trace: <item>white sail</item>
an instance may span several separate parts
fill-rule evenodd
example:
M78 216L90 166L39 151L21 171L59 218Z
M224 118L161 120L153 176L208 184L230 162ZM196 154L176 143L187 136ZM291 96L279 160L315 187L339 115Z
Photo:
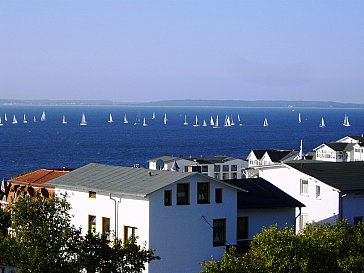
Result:
M0 126L3 126L2 119L0 115Z
M239 112L237 115L237 119L239 123L241 121Z
M143 124L141 125L146 126L147 126L146 119L144 116L143 120Z
M4 114L4 120L6 123L8 119L7 118L7 114Z
M188 125L187 118L185 114L184 119L184 124L185 126Z
M43 111L41 117L41 121L46 121L46 115L45 111Z
M26 116L27 115L23 114L23 123L28 123L27 118L26 120Z
M217 114L216 119L216 120L214 124L213 128L219 128L219 118Z
M201 126L206 127L207 125L206 120L203 120L203 125Z
M326 127L325 126L324 118L322 116L321 121L321 122L319 126L322 128Z
M163 121L164 125L166 125L168 120L166 113L165 113Z
M212 116L210 118L210 125L213 126L214 126L214 120Z
M232 116L231 115L231 119L229 120L231 120L230 124L231 126L235 126L235 123Z
M65 115L63 115L62 120L62 124L67 124L66 118Z
M123 122L124 124L128 124L128 121L126 113L124 116Z
M225 116L224 127L230 127L231 126L230 117L227 115Z
M243 124L241 122L240 114L238 113L237 119L238 117L239 126L242 126Z
M301 123L301 114L299 112L298 117L298 123Z
M113 121L112 115L110 112L109 117L108 123L112 123Z
M17 124L18 122L14 113L13 118L12 124Z
M343 125L343 126L347 127L351 126L349 120L348 115L345 114Z
M36 116L33 116L33 122L37 122Z
M267 118L265 118L263 124L264 128L265 127L269 126Z
M152 116L152 120L154 120L156 117L155 112L153 112Z
M83 112L80 124L82 126L86 126L87 124L86 118L84 113Z
M200 126L198 122L198 117L196 114L195 119L195 124L194 122L193 126L196 127Z

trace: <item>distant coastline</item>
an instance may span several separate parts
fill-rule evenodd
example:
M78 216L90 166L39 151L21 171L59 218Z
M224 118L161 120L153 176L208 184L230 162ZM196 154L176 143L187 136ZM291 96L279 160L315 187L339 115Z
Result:
M364 104L335 102L331 101L302 101L268 100L257 100L253 101L237 100L188 100L190 99L182 100L169 100L149 102L120 102L108 100L22 100L0 99L0 105L3 106L127 106L170 107L226 107L249 108L317 108L338 109L342 108L359 109L364 109Z

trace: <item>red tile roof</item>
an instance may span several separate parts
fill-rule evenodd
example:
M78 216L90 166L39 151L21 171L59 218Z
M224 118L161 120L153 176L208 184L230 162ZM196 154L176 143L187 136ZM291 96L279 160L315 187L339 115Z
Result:
M44 183L48 181L61 176L68 173L70 171L68 170L59 170L45 169L41 169L36 171L25 174L9 180L7 181L13 184L28 185L37 186L41 186L45 187Z

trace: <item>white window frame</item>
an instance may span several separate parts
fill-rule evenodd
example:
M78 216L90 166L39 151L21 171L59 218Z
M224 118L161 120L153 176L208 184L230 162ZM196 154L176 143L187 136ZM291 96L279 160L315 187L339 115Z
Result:
M309 194L308 183L309 185L308 180L309 179L300 179L300 194L304 196L308 196ZM303 186L306 185L308 186Z

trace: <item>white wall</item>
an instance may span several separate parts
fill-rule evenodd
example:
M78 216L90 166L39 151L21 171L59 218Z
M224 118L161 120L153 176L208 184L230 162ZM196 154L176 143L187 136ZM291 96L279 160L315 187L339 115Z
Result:
M308 219L307 217L308 222L314 221L319 222L333 222L336 217L338 217L339 211L339 195L338 191L316 179L298 171L298 170L284 165L281 167L259 169L259 176L265 179L290 195L305 205L302 209L302 213L307 213ZM308 195L304 195L300 193L300 179L308 179ZM321 190L321 194L320 198L316 198L316 185L319 185ZM299 217L296 222L297 229L299 227ZM296 209L296 216L300 212Z
M354 217L361 216L362 216L364 221L364 195L363 193L359 194L353 194L355 193L351 194L343 195L342 200L342 208L343 218L346 218L352 225L354 222Z
M226 241L231 244L236 244L236 220L237 216L236 201L236 190L214 181L210 181L210 204L197 204L197 182L209 182L208 177L196 176L182 182L190 182L190 205L176 205L176 184L170 185L150 195L150 247L156 250L156 254L161 257L161 261L153 261L150 265L150 273L196 273L202 270L200 262L210 260L212 255L216 260L220 258L224 251L225 247L213 247L213 231L211 226L214 219L226 218ZM219 204L215 204L215 187L223 188L223 203ZM172 190L172 206L164 206L164 190ZM206 217L207 223L202 216Z
M263 227L267 228L271 226L277 224L280 229L286 226L290 227L294 226L295 222L295 208L268 208L264 209L238 209L238 217L248 217L248 233L249 237L245 240L252 240L256 234L261 232Z

